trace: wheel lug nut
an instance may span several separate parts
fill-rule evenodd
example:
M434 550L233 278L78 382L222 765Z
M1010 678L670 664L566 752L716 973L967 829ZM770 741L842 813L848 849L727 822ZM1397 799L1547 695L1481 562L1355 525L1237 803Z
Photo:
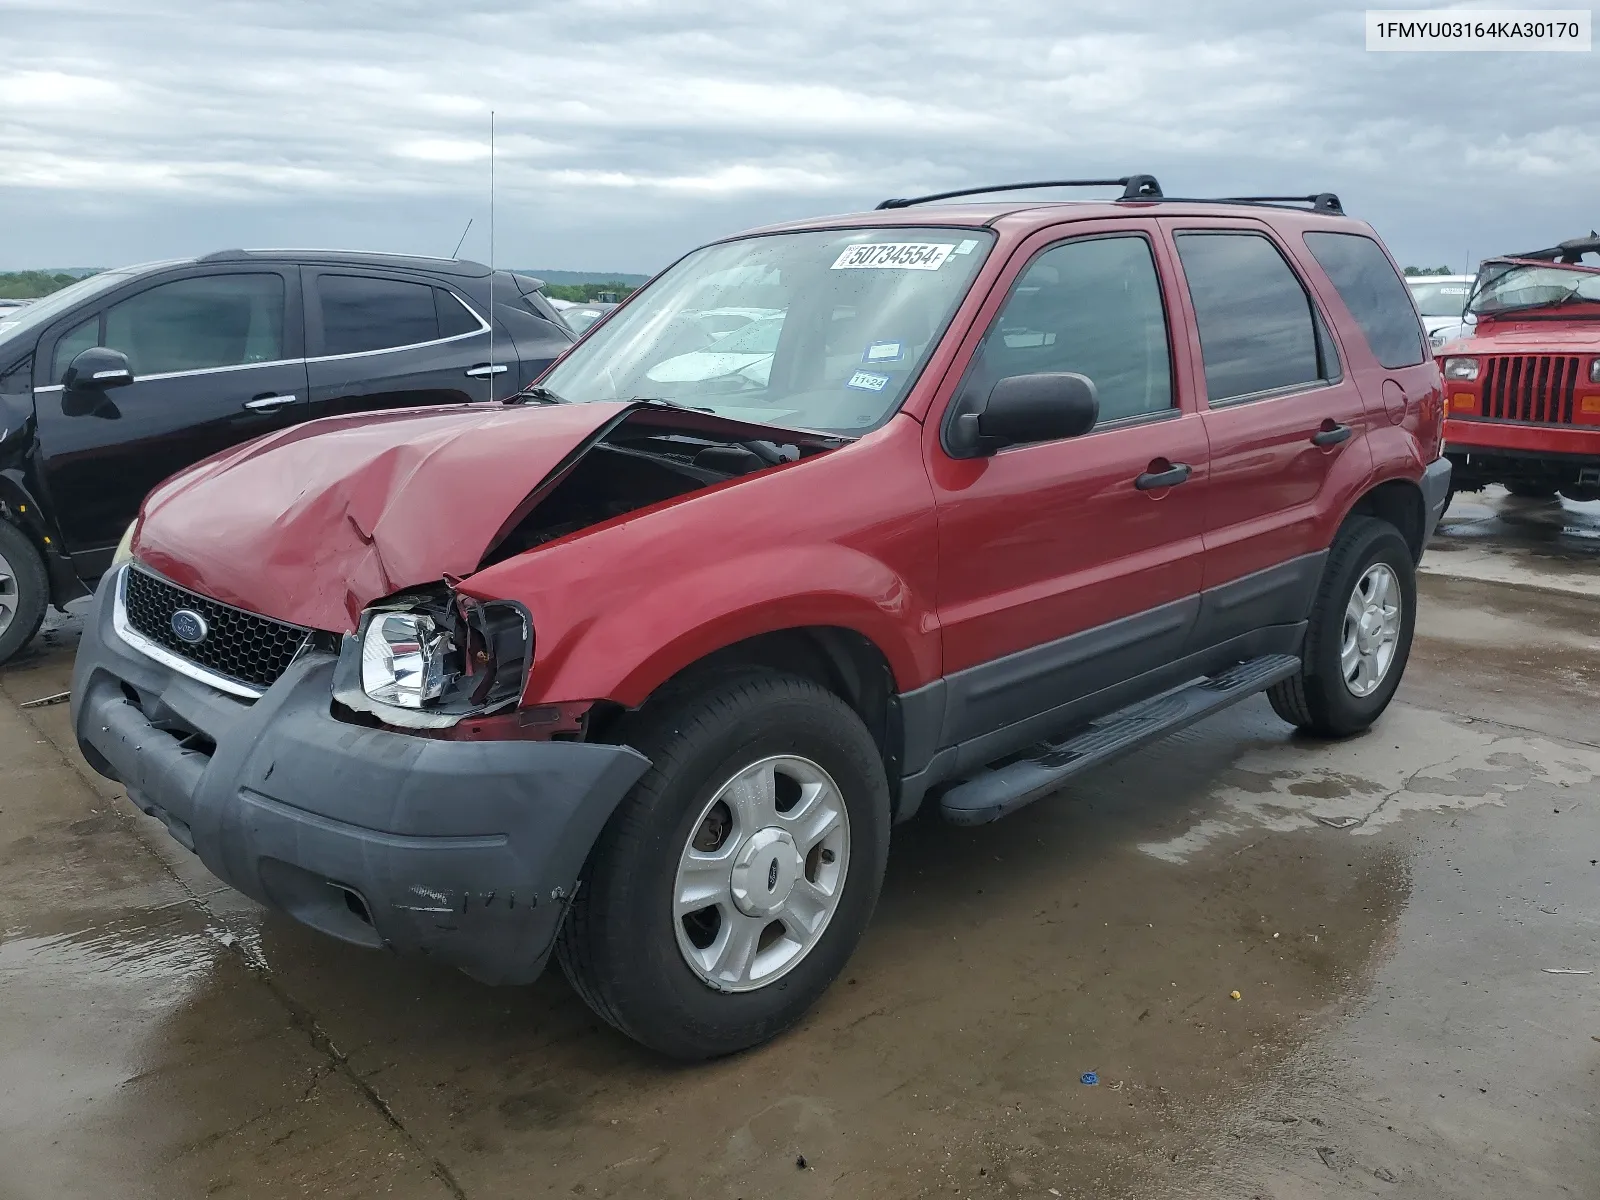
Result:
M823 863L833 863L835 860L835 853L830 849L825 848L820 853L820 858Z

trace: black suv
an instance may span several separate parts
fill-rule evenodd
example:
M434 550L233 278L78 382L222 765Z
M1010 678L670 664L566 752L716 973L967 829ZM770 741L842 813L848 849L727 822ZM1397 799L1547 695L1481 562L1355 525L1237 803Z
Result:
M59 606L86 593L109 565L144 496L165 477L228 446L317 417L376 409L504 398L532 382L575 337L541 294L541 281L467 261L328 251L229 250L203 257L104 271L18 310L0 313L0 663L32 638L50 601Z

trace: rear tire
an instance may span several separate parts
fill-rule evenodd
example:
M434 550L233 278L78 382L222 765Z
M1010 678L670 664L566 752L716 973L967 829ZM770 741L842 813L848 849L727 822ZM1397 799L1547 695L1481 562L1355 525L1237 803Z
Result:
M0 520L0 664L4 663L29 643L37 632L44 618L49 602L48 576L44 562L30 540L18 528Z
M1415 563L1407 543L1395 527L1374 517L1353 517L1343 526L1331 549L1309 623L1301 673L1272 687L1267 694L1274 710L1284 720L1306 732L1323 737L1345 737L1368 728L1387 707L1403 675L1413 635L1416 609Z
M557 946L557 958L576 991L595 1012L623 1033L671 1057L704 1060L765 1042L799 1019L832 982L854 950L875 906L886 865L890 820L888 787L880 751L860 718L837 696L809 680L764 672L728 677L645 710L624 739L651 759L651 767L614 813L593 850ZM747 941L743 955L733 947L736 934Z

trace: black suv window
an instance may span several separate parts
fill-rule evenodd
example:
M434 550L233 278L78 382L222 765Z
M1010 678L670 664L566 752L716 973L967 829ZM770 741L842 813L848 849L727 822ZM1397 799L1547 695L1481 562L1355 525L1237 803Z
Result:
M97 313L58 338L54 349L50 379L52 383L59 383L72 359L84 350L101 344L101 317Z
M1179 232L1176 239L1198 325L1210 404L1308 385L1335 376L1331 351L1308 292L1274 244L1257 233Z
M321 312L323 339L322 353L332 355L374 351L436 341L440 336L439 307L433 286L372 276L318 275L316 286Z
M1158 277L1149 243L1137 235L1071 241L1051 248L1034 259L1020 277L985 339L968 386L986 390L1000 379L1016 375L1049 372L1079 372L1092 380L1098 389L1101 422L1160 413L1173 407L1168 332Z
M1406 287L1382 249L1372 239L1355 233L1311 232L1303 235L1308 248L1323 268L1362 331L1375 357L1384 368L1394 369L1424 362L1426 352L1421 327Z
M136 376L241 365L282 359L285 292L281 275L261 273L196 277L162 284L117 303L106 310L102 344L125 353ZM65 369L61 349L70 342L80 350L85 327L80 327L57 344L57 368Z
M480 321L464 307L460 300L444 288L435 288L435 299L439 336L445 338L476 332L480 327Z

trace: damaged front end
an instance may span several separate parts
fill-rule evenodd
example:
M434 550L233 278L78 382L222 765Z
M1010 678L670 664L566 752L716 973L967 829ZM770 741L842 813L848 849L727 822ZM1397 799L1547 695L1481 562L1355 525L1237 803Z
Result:
M532 663L533 633L528 611L515 601L480 602L446 585L400 595L366 610L355 633L343 636L333 682L335 712L362 724L361 717L392 727L420 730L443 730L459 725L464 719L488 717L515 707Z

